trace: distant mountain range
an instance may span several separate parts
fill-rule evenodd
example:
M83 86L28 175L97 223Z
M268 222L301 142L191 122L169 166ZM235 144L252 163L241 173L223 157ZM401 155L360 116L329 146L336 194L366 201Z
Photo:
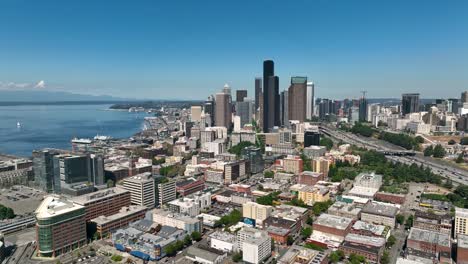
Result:
M127 101L132 100L130 99L122 98L104 95L100 96L77 94L67 92L47 91L43 91L17 90L13 91L9 90L0 90L0 102L29 102L33 103L40 102L45 102L84 101Z

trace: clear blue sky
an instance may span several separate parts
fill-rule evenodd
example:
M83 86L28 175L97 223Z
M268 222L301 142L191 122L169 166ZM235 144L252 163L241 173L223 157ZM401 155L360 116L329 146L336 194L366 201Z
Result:
M361 90L368 90L368 97L400 97L401 92L420 92L422 98L447 97L459 97L461 92L468 89L468 1L401 1L317 0L291 1L255 0L237 1L93 1L1 0L0 8L0 89L40 89L61 90L85 94L101 94L137 98L166 99L201 99L221 89L226 81L234 89L248 89L251 98L255 77L262 75L262 60L269 58L274 59L281 89L287 88L291 75L305 75L317 84L316 96L337 98L358 97Z

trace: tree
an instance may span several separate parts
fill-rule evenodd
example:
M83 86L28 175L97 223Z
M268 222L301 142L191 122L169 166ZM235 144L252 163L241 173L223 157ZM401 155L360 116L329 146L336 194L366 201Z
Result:
M199 232L195 231L191 233L191 238L196 241L200 241L202 238L201 234Z
M414 219L413 215L410 215L406 220L405 225L406 229L410 229L413 225L413 219Z
M186 235L184 239L184 242L185 246L190 246L192 244L192 240L190 236L188 235Z
M355 264L365 263L365 257L360 255L354 254L356 253L351 253L349 257L350 263Z
M425 142L424 138L420 136L416 136L414 140L415 140L416 143L421 144Z
M448 189L452 189L453 188L453 184L451 179L446 179L445 184L444 182L443 187L444 187Z
M264 178L273 178L274 176L274 172L272 171L265 171L264 174Z
M396 242L396 238L392 235L390 235L388 239L386 244L387 248L391 248Z
M455 145L456 143L456 141L452 139L448 141L448 145Z
M308 216L306 222L308 225L312 225L313 224L313 220L311 216Z
M294 238L292 236L288 236L287 239L287 245L289 246L293 244L294 242Z
M329 258L332 263L336 263L344 259L345 255L343 251L339 250L331 252Z
M271 251L273 252L275 249L275 242L273 238L271 238Z
M113 180L109 179L107 182L107 187L110 188L115 187L115 184Z
M431 145L427 147L424 149L424 156L428 157L433 155L433 146Z
M464 163L464 154L462 153L461 152L455 161L457 163Z
M241 251L236 253L232 256L232 260L235 262L239 262L243 259L242 252L243 251Z
M312 229L309 227L305 228L302 228L301 233L301 235L304 240L311 236L312 232Z
M236 156L240 156L243 149L250 146L255 145L249 141L243 141L234 146L229 149L228 152L232 154L236 154Z
M400 214L397 214L396 216L396 220L398 224L403 224L405 220L405 219L404 215Z
M436 158L441 158L445 157L446 153L445 149L441 146L443 145L437 144L434 148L433 152L433 156Z
M389 252L386 250L385 250L381 258L380 263L383 264L389 264L390 262Z
M326 137L322 137L321 136L319 145L321 146L325 146L327 149L328 150L332 149L333 145L333 141L330 139Z
M177 251L175 245L175 243L174 243L167 245L164 249L164 250L166 254L166 255L171 256L172 256L176 255Z
M122 259L122 256L115 254L113 256L112 254L111 260L115 262L119 262L122 261L123 257Z

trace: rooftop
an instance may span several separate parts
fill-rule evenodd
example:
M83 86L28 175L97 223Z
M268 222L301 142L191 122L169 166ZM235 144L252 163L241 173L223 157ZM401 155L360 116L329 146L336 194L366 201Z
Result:
M460 234L457 235L458 247L461 248L466 248L464 249L468 248L468 235Z
M430 243L448 247L450 246L450 235L431 231L421 229L413 227L412 227L408 236L408 239Z
M226 253L223 252L212 248L207 247L195 246L190 246L187 250L186 252L187 256L192 257L197 257L215 263L217 259L218 258Z
M368 187L358 186L354 186L349 192L350 195L359 195L363 196L364 195L368 197L372 197L377 193L379 189L377 188Z
M345 229L352 223L353 219L345 217L343 217L327 214L322 214L314 221L314 225L316 224L318 225L330 227L343 230Z
M351 233L347 235L346 234L345 241L349 242L361 244L370 246L381 247L385 245L386 241L386 239L382 237L367 236Z
M309 264L316 263L321 263L326 256L327 254L326 253L311 249L302 247L297 245L292 245L286 253L279 259L278 263L282 264L299 263Z
M389 217L395 217L398 211L399 210L395 207L391 205L386 205L382 203L376 203L372 202L367 204L366 204L361 212L364 213L372 214L377 215Z
M84 208L83 206L76 204L69 200L67 200L63 197L56 195L51 195L44 198L44 199L35 212L37 218L39 219L44 218L48 218L67 213Z
M352 229L357 230L363 230L368 231L376 235L378 235L380 236L384 234L386 227L383 225L378 225L369 223L362 221L358 220L360 221L356 221L353 226Z
M151 172L147 172L143 173L124 179L124 183L127 182L142 183L140 182L154 181L153 177Z
M220 240L225 242L234 243L235 243L237 239L236 236L230 233L221 231L217 231L209 235L210 238Z
M96 201L106 198L108 198L119 195L123 193L129 193L129 191L117 187L113 187L113 188L106 189L91 193L74 197L71 199L76 203L82 205Z
M122 207L118 213L108 216L100 216L93 219L91 221L99 225L104 225L113 221L118 220L138 212L146 211L147 207L135 205L132 205L128 207Z

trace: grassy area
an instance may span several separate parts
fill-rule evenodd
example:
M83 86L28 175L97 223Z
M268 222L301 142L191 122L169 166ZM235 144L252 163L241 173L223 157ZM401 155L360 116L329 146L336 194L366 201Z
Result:
M398 194L407 194L409 190L408 188L408 184L404 183L399 183L401 184L396 183L394 184L382 185L380 189L380 191L389 193Z
M436 200L441 201L449 201L449 198L445 195L429 193L423 193L422 195L421 193L421 198L426 199Z

